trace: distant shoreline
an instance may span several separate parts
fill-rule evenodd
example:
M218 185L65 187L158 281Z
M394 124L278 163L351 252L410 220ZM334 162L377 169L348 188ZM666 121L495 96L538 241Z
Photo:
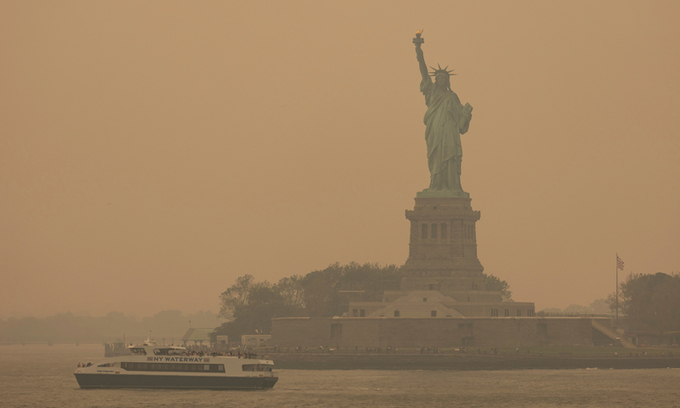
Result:
M451 354L449 350L441 354L424 354L410 353L406 350L400 350L399 354L377 353L357 353L269 352L264 349L256 350L258 355L274 361L276 369L325 370L431 370L454 371L485 371L540 369L651 369L680 368L680 354L678 350L660 349L642 349L606 348L606 356L602 352L605 348L583 347L574 347L557 350L546 348L541 351L533 349L527 354L525 349L518 353L505 349L498 354L479 354L473 350L468 353L459 353ZM79 345L89 349L102 344L84 342ZM47 346L47 343L27 343L25 347L38 346ZM72 343L54 343L55 346L65 346L78 347ZM0 346L22 346L21 344L0 344ZM673 357L660 354L672 352ZM101 358L105 356L102 347ZM650 355L643 355L646 351Z
M428 355L370 354L341 354L337 355L301 353L269 353L268 358L273 360L277 369L328 370L352 370L356 369L369 370L458 370L462 371L483 370L557 369L641 369L664 368L680 368L680 357L642 356L638 357L620 356L616 357L592 356L539 356L479 355L446 355L442 354Z

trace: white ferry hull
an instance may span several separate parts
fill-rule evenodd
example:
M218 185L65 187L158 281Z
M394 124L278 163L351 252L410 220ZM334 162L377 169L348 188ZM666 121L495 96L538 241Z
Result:
M185 389L217 389L252 390L271 389L276 383L279 377L257 377L207 376L177 375L143 374L85 373L74 373L81 388L87 389L96 388L162 388Z

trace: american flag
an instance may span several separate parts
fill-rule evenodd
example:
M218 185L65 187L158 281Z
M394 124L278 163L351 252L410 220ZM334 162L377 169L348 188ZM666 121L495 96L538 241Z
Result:
M617 256L617 269L622 270L624 270L624 262Z

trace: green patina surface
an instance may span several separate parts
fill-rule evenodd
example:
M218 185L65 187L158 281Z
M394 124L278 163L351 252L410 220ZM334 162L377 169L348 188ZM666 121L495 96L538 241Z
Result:
M462 148L460 135L467 132L471 118L472 106L468 104L462 105L458 97L450 88L450 72L445 68L440 67L430 74L424 59L424 55L421 46L423 41L418 34L414 42L422 78L420 88L425 97L427 108L424 118L424 123L426 127L425 138L427 146L428 164L431 178L429 188L418 193L418 197L463 197L468 198L469 194L464 191L460 181L462 157ZM430 75L435 77L434 83Z

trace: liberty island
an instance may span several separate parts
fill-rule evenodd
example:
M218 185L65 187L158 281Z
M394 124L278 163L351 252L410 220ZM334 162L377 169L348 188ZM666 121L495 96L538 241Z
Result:
M480 220L481 212L472 208L470 194L463 190L461 180L463 151L460 137L469 130L473 107L467 102L464 106L451 87L450 79L452 72L439 64L430 72L424 58L422 30L413 38L420 74L420 90L425 98L426 111L423 118L427 151L427 161L430 174L429 187L415 194L415 207L404 214L409 223L409 256L401 268L401 278L398 290L384 290L381 300L369 301L348 297L346 312L338 317L281 317L272 319L272 343L280 347L324 347L336 349L389 348L437 349L561 346L610 344L618 339L616 333L608 328L609 318L592 316L575 318L536 316L534 302L514 301L499 288L489 282L477 254L476 222Z

